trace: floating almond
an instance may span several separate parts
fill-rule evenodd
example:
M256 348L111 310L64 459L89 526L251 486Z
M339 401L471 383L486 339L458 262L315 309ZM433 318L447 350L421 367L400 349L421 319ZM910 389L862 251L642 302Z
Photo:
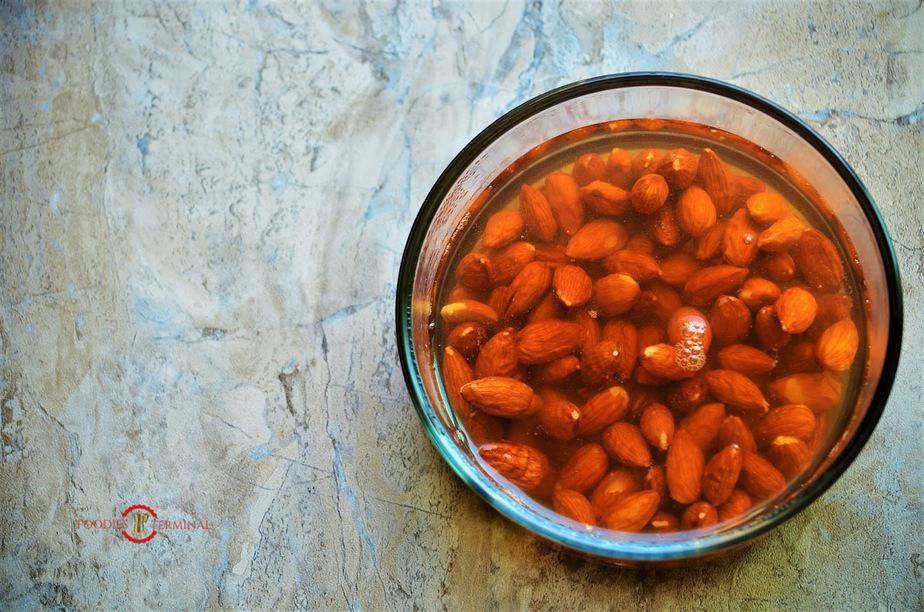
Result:
M584 331L580 325L571 322L559 320L547 320L539 322L528 324L521 329L517 336L517 351L520 362L529 365L546 363L565 356L571 353L580 346L584 338Z
M578 420L580 416L580 411L573 403L563 398L550 396L551 397L543 397L543 404L537 415L538 422L547 435L558 440L571 440L576 437Z
M718 221L716 224L701 236L696 239L695 243L694 254L695 258L701 261L705 261L717 256L723 246L724 233L728 223L724 221Z
M799 240L796 257L800 273L811 288L825 292L834 292L840 287L844 277L844 268L836 247L829 239L816 229L807 229L802 234Z
M606 316L617 316L629 310L640 290L638 283L630 276L623 274L610 274L595 281L593 293L593 298L601 315Z
M702 486L703 496L714 505L719 505L728 499L738 481L742 464L742 449L738 446L733 444L725 447L713 456L705 465Z
M604 269L609 273L620 273L629 275L639 283L644 283L658 278L661 272L659 264L651 255L624 249L610 255L603 260Z
M684 149L676 149L667 153L656 167L655 172L665 177L668 184L672 189L681 190L689 188L692 184L697 174L698 164L698 157Z
M748 426L741 417L732 415L725 418L719 430L718 440L720 445L724 447L734 444L747 451L755 452L757 448L756 442L754 436Z
M556 268L553 279L553 289L555 294L564 305L568 307L580 306L590 301L594 283L582 267L574 265L563 265Z
M447 326L470 322L478 323L486 325L490 325L498 322L498 316L496 312L486 304L472 300L462 300L462 301L450 303L442 307L440 314L443 321Z
M484 443L479 449L479 454L483 459L503 476L525 491L529 491L538 487L549 472L549 463L547 457L535 448L525 445L508 442Z
M584 495L577 491L566 489L559 489L554 492L553 499L553 510L558 513L571 519L580 522L590 525L596 525L595 513L594 509L590 502Z
M746 376L738 372L719 369L705 373L705 379L713 395L722 402L747 412L766 412L769 405L758 387Z
M631 200L630 192L609 183L600 180L596 180L580 188L579 193L582 200L588 208L600 215L618 216L625 214L629 208Z
M778 436L772 440L767 450L768 457L775 467L786 477L792 479L804 471L811 463L812 451L804 441L798 438L787 436Z
M669 192L669 188L667 183L663 176L656 174L647 174L640 177L634 184L631 190L630 196L632 205L635 211L641 214L650 214L661 208L666 202Z
M645 527L657 510L660 503L660 497L657 492L648 490L628 494L612 505L602 518L603 526L612 530L630 532L637 532Z
M765 306L775 303L779 298L781 291L778 285L766 279L758 277L754 277L746 279L738 291L737 295L750 309L755 311Z
M654 402L645 407L640 418L640 429L645 438L652 446L661 451L666 451L672 441L675 429L675 423L673 415L669 409L662 404Z
M645 467L651 464L651 454L644 437L638 427L626 422L615 422L602 433L601 440L607 453L617 461L631 467Z
M632 155L624 149L616 147L611 150L607 160L607 179L613 184L623 189L629 189L633 183L632 166Z
M579 186L571 175L561 172L553 172L547 176L542 191L550 205L554 216L559 226L565 234L570 236L576 233L584 223L585 213L583 204L580 199Z
M697 352L705 353L710 350L713 336L711 326L706 317L697 309L690 307L681 307L674 311L669 318L667 324L667 334L669 341L681 350L688 349L688 356L696 356L691 354ZM690 363L688 369L698 369Z
M517 317L526 313L535 306L550 287L552 276L552 272L547 264L540 262L531 262L524 267L514 279L510 286L511 294L505 315L508 319Z
M811 325L817 315L817 303L814 296L808 291L800 287L791 287L782 292L775 304L775 310L782 329L788 333L802 333Z
M664 206L651 215L648 225L649 231L654 239L663 246L672 247L676 246L681 240L681 229L672 206Z
M748 198L746 202L748 212L753 220L762 225L770 225L782 219L793 215L792 210L787 200L778 194L769 192L761 192L753 195Z
M721 345L733 344L741 341L749 334L752 326L752 316L750 311L743 301L733 296L723 295L717 298L710 312L710 322L715 341Z
M506 418L517 418L533 414L541 407L541 403L535 395L529 386L513 378L492 376L474 380L462 386L461 393L464 399L474 406L490 415Z
M602 514L625 495L638 490L638 483L636 477L630 470L623 468L617 468L604 476L594 489L591 498L591 503L598 513Z
M482 253L472 252L462 258L456 268L456 277L459 282L466 287L474 291L485 291L491 288L492 284L493 270L490 259Z
M775 353L780 350L789 343L791 339L791 335L783 329L777 316L774 306L766 306L758 310L754 320L754 329L760 345L766 350Z
M447 345L454 348L466 358L470 359L476 355L489 336L486 326L476 323L464 323L455 327L448 335L446 341Z
M700 496L702 479L705 461L701 449L688 432L680 430L675 433L674 439L668 451L665 466L666 481L671 497L676 501L683 504L688 504L697 500Z
M577 429L579 436L587 436L601 431L609 425L623 418L628 411L629 399L628 393L622 387L614 386L597 394L590 398L581 409Z
M742 344L728 345L720 350L717 356L720 364L723 369L734 370L750 376L757 376L771 372L776 367L777 361L765 353L749 345Z
M681 287L686 283L695 272L699 270L701 266L695 258L688 254L683 252L679 252L671 255L663 259L660 265L660 275L662 280L669 285Z
M766 254L759 260L758 267L767 278L778 283L786 282L791 280L795 277L796 271L796 266L795 261L789 253L782 252Z
M717 222L717 214L715 206L708 194L701 188L697 186L691 186L682 193L677 206L677 220L682 230L693 237L699 237L706 233ZM730 223L726 228L725 236L728 236Z
M623 247L628 239L627 233L622 224L608 219L599 219L588 223L581 228L571 237L566 248L566 254L573 259L592 261L602 259Z
M553 214L551 206L541 192L530 185L524 183L521 187L520 198L520 212L529 233L537 239L546 242L553 240L558 230L558 224Z
M631 165L631 172L633 177L637 179L642 176L650 173L654 173L654 169L659 165L663 157L662 153L654 149L646 149L639 152L633 159Z
M794 216L790 216L782 219L774 223L762 232L758 238L758 245L761 250L769 252L780 252L788 250L797 244L805 228L804 223L798 218Z
M516 331L512 328L507 328L497 333L486 342L479 353L475 363L474 373L476 378L484 378L490 376L496 376L513 377L519 366L516 344Z
M749 494L740 488L736 488L724 503L720 505L718 509L720 521L728 521L747 512L752 506L752 501Z
M486 223L482 237L482 242L486 248L499 248L511 243L516 240L522 234L524 227L524 222L519 210L507 209L496 212L489 217Z
M705 451L711 448L717 438L720 427L725 418L725 406L720 403L706 403L696 409L682 420L679 429L688 432L694 441Z
M815 415L808 406L799 404L788 404L773 409L756 424L753 432L764 444L779 436L786 436L800 438L804 440L810 439L814 433L817 421Z
M704 268L695 273L686 284L684 288L684 293L686 297L692 304L701 306L710 304L719 296L730 292L738 288L744 281L748 274L748 269L729 265L717 265Z
M473 380L473 374L470 366L463 356L451 347L445 347L442 365L442 374L446 392L452 408L458 413L464 415L470 411L469 405L461 393L461 388Z
M741 483L744 489L753 496L759 499L769 498L783 491L786 485L786 480L782 473L771 463L762 457L755 453L743 451L742 456L742 464L740 478Z
M719 519L717 509L710 503L701 501L692 504L685 510L681 518L681 526L685 529L699 529L708 527L717 523Z
M853 363L859 346L859 339L857 327L851 319L844 319L828 327L822 334L818 341L816 352L818 361L827 368L834 371L847 371Z
M563 488L570 489L583 493L587 491L597 484L607 471L608 459L605 450L599 444L591 443L580 447L561 469L558 475L558 485Z
M568 355L561 358L539 366L534 371L533 377L535 381L540 384L553 384L560 383L580 369L580 362L579 358L573 355Z
M842 391L842 384L827 373L814 374L804 373L799 373L775 380L770 383L769 388L771 395L783 403L792 404L804 404L816 412L824 412L836 408L840 403Z
M756 227L752 223L747 211L739 208L730 218L723 233L722 250L726 261L730 264L738 266L749 266L754 260L758 253L758 243L759 233Z
M572 169L572 175L577 183L582 186L598 180L604 180L607 168L606 162L598 155L594 153L586 153L578 157Z
M529 263L535 259L536 253L536 247L530 243L521 241L513 243L494 256L492 260L493 266L493 278L492 280L494 285L505 285L511 282L522 269Z

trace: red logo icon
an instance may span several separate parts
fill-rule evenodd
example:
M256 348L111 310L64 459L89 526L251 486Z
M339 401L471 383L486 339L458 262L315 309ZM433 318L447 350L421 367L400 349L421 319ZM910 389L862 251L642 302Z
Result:
M129 541L138 544L142 544L147 542L154 538L158 533L155 528L157 516L156 512L148 506L141 504L135 504L125 509L122 513L123 519L126 519L126 525L121 532L124 538Z

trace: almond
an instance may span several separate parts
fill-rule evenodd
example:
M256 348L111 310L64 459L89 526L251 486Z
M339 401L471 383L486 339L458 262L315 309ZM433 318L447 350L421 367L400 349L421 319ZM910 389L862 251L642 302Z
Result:
M629 239L624 248L631 251L648 255L653 255L656 247L651 238L643 234L637 234Z
M824 412L836 408L840 402L843 385L827 373L816 374L800 373L772 381L769 386L770 394L783 403L792 404L804 404L816 412Z
M702 377L695 377L677 384L667 394L666 401L669 406L681 412L691 412L704 403L708 393L708 386Z
M520 212L526 227L531 235L540 241L549 242L554 239L558 231L558 224L553 214L551 206L541 192L530 185L525 184L521 186L520 199Z
M466 415L461 415L466 430L471 441L477 445L481 444L502 438L504 435L505 426L502 420L484 413L477 410L472 410Z
M648 316L653 312L660 320L668 320L682 305L681 295L673 288L665 284L656 282L649 285L647 289L637 296L633 309L641 316Z
M589 500L581 493L573 490L565 489L559 489L554 492L553 501L553 509L556 512L573 520L590 525L595 525L596 522L594 509Z
M700 265L696 259L687 253L679 252L665 258L660 265L660 275L662 280L666 283L673 286L683 286L690 278L694 273L700 269Z
M719 431L718 441L720 445L724 447L734 444L747 451L755 452L757 448L756 442L753 434L741 417L735 416L729 416L723 421Z
M482 348L476 360L474 371L476 379L491 376L513 377L519 366L518 357L516 349L516 332L512 327L502 330L489 339Z
M730 191L731 209L743 206L750 197L758 193L765 191L765 185L759 180L753 177L747 176L733 176L730 181Z
M688 151L684 149L677 149L667 153L656 167L655 172L665 177L666 180L671 189L680 190L689 188L692 184L697 174L698 164L699 158Z
M615 422L602 433L601 440L607 453L617 461L631 467L645 467L651 464L651 455L646 442L639 428L629 423L623 422Z
M552 276L552 272L547 264L535 261L526 265L514 279L510 286L511 295L505 315L508 319L522 316L535 306L550 287Z
M848 370L852 365L859 347L859 338L857 328L854 322L849 319L844 319L828 327L819 338L817 345L817 360L828 369L839 372Z
M636 181L632 187L630 195L632 206L635 211L641 214L649 214L653 213L662 207L666 202L669 192L669 188L667 182L662 175L655 174L647 174L642 176Z
M701 269L687 282L684 288L684 292L688 300L697 305L705 305L712 302L720 295L736 289L745 279L748 273L748 269L727 265L718 265Z
M802 333L809 328L817 315L817 303L814 296L808 291L800 287L791 287L782 292L775 304L775 311L781 327L786 332L792 334Z
M767 450L768 457L775 467L787 478L794 478L801 473L810 465L812 457L812 451L804 441L794 437L786 436L777 436L770 444Z
M632 164L632 155L624 149L616 147L611 150L607 160L607 179L615 185L623 189L629 189L633 183Z
M574 259L589 261L600 260L622 248L628 239L627 232L621 223L607 219L599 219L588 223L573 234L566 248L566 255Z
M577 429L579 436L587 436L601 431L609 425L623 418L628 411L629 399L628 393L622 387L614 386L593 396L586 402L581 410Z
M602 339L615 343L616 357L616 367L615 374L617 379L624 382L630 379L635 367L638 350L638 334L636 328L632 323L615 319L607 322L602 331Z
M747 376L735 371L719 369L705 373L705 379L713 395L722 402L747 412L766 412L769 405L760 390Z
M655 324L648 324L642 326L637 329L637 341L636 345L638 354L642 348L655 344L659 344L665 341L666 336L664 328ZM609 326L610 322L606 324Z
M507 442L492 443L484 444L479 448L479 454L489 465L514 484L527 492L539 486L550 471L549 463L547 457L536 449L525 445Z
M779 436L786 436L800 438L806 440L811 439L816 427L816 417L808 406L797 404L789 404L775 408L771 411L755 426L754 433L762 442L766 443Z
M810 371L814 371L819 369L819 364L816 358L816 343L809 341L804 341L788 345L784 350L782 362L782 369L784 373L791 374Z
M465 415L470 412L470 406L461 393L461 388L473 380L473 374L470 366L463 356L451 347L445 347L442 365L442 372L445 390L451 406L458 414Z
M712 342L712 330L709 321L699 310L691 307L681 307L674 311L669 318L667 324L667 333L669 341L677 346L681 350L685 349L695 352L708 352ZM691 365L690 369L694 369Z
M649 526L654 533L670 533L678 530L679 526L679 521L676 516L668 512L657 512L652 518L649 523Z
M725 165L711 148L705 148L700 156L697 171L697 179L713 201L719 214L727 214L731 209L729 173Z
M474 380L461 387L461 393L464 399L477 408L490 415L506 418L517 418L534 414L541 407L541 403L529 386L513 378L492 376Z
M631 194L624 189L598 179L580 188L579 193L582 200L587 207L598 214L603 215L617 216L625 214L631 204Z
M722 295L717 298L710 312L710 322L715 341L721 345L733 344L741 341L749 334L752 326L752 316L747 306L738 298L726 295Z
M620 359L621 355L619 345L614 341L602 340L584 350L581 359L581 378L585 385L592 387L596 387L608 382L613 382L620 366Z
M651 255L624 249L607 256L603 261L604 269L609 273L619 273L629 275L639 283L644 283L658 278L662 272L658 263Z
M547 176L542 191L551 207L554 216L559 226L565 234L570 236L575 234L584 222L585 211L581 201L578 185L572 176L561 172L553 172Z
M751 346L743 344L728 345L720 350L717 356L719 362L723 369L734 370L750 376L757 376L771 372L776 367L777 361L765 353Z
M666 451L672 441L675 429L675 424L673 415L667 407L659 403L652 403L644 408L640 420L640 429L646 440L655 448L662 451Z
M505 437L507 441L533 447L537 447L545 442L543 435L536 419L531 417L528 417L510 422Z
M852 307L852 302L850 297L844 294L824 294L817 297L818 311L816 317L816 322L823 330L840 320L850 318Z
M699 498L704 467L704 459L702 451L689 433L681 429L675 433L674 439L668 451L665 466L666 483L672 498L679 503L686 504L692 503Z
M716 524L719 519L717 510L711 503L701 501L690 505L684 512L681 519L681 526L685 529L702 529Z
M661 395L659 391L652 389L636 389L633 393L629 405L629 413L634 417L639 417L645 407L652 403L661 402Z
M479 299L478 292L474 292L471 290L460 284L456 284L447 296L446 302L450 303L470 299L477 300Z
M795 277L796 271L796 266L795 261L789 253L782 252L778 253L767 254L760 258L758 267L767 278L773 281L780 283L790 281Z
M791 335L784 330L782 328L773 306L766 306L758 310L755 316L754 325L754 329L759 342L763 348L774 353L780 350L789 343L791 339Z
M673 247L677 245L681 239L681 229L672 206L666 206L661 208L653 214L649 220L648 229L655 241L664 246Z
M565 253L565 249L563 245L540 245L535 248L535 259L541 261L552 264L566 264L572 261Z
M595 488L591 497L591 503L598 513L602 514L627 493L633 493L639 489L636 477L630 470L623 468L618 468L605 475Z
M664 154L654 149L646 149L639 152L633 159L631 165L631 170L632 176L636 179L647 174L654 173L654 169L659 166Z
M524 230L524 222L519 210L507 209L492 214L487 221L482 236L482 243L487 248L493 249L503 247L518 239Z
M666 380L680 380L695 375L695 370L685 369L681 364L681 357L679 351L674 346L667 344L656 344L645 348L641 351L639 362L643 369L658 378Z
M487 305L495 312L505 312L510 301L512 294L509 286L498 286L493 289L488 298Z
M725 418L725 406L720 403L706 403L696 409L682 420L679 429L687 431L698 445L705 451L709 450L717 438L720 427Z
M696 239L695 243L694 254L695 258L701 261L705 261L717 256L723 246L724 234L728 223L724 221L718 221L716 224L701 236Z
M446 342L447 345L454 348L466 358L470 359L476 355L489 336L487 328L484 325L476 323L464 323L457 326L448 334Z
M752 223L747 211L741 208L732 215L727 224L723 235L722 246L723 255L728 263L738 266L748 266L756 259L758 252L759 231Z
M590 301L594 283L581 266L565 265L556 267L553 280L553 288L555 293L564 305L568 307L580 306Z
M531 309L526 319L526 323L533 323L551 319L561 319L565 315L560 301L551 293L546 293L544 297Z
M585 333L579 324L560 320L547 320L528 324L521 329L517 336L517 351L520 362L529 365L545 363L561 358L575 351L582 343Z
M670 382L668 379L659 377L653 374L648 370L642 367L640 367L635 370L634 376L636 384L651 387L662 387Z
M726 501L734 489L738 481L742 464L742 449L734 443L725 447L714 455L705 465L702 486L702 494L708 501L717 506Z
M600 481L607 471L608 463L607 454L599 444L591 443L579 448L560 470L557 483L561 488L571 489L583 493L589 490Z
M834 292L840 287L844 277L844 268L836 247L829 239L816 229L807 229L802 233L798 245L796 257L799 269L803 277L811 288L825 292Z
M708 194L701 188L697 186L691 186L682 193L677 206L677 220L682 230L693 237L698 237L703 235L716 224L717 218L716 208ZM729 236L730 222L725 231L725 237Z
M576 161L572 169L572 175L579 186L586 185L594 181L602 180L606 177L607 165L601 156L594 153L587 153L581 155Z
M560 383L580 369L580 360L575 355L569 355L537 367L534 372L533 376L535 381L540 384L551 384Z
M658 493L661 499L667 501L668 495L665 470L659 465L651 465L648 469L645 475L644 480L645 486L649 489Z
M774 223L760 234L758 238L758 245L761 250L769 252L780 252L788 250L797 244L805 228L804 224L801 220L794 216L790 216L782 219Z
M786 486L786 480L782 473L768 461L755 453L743 451L740 479L743 488L751 495L759 499L770 498L783 491Z
M638 283L630 276L623 274L611 274L598 279L594 285L593 298L597 305L600 314L604 316L617 316L629 310L640 290Z
M536 251L536 247L530 243L521 241L513 243L494 256L492 260L493 266L493 285L504 285L509 284L526 265L535 259Z
M580 411L572 402L560 397L551 395L543 397L543 404L537 415L538 422L547 435L557 440L571 440L576 437L578 420L580 416Z
M485 291L491 288L492 284L491 279L493 275L493 269L490 259L482 253L472 252L462 258L456 268L456 279L464 286L474 291Z
M730 520L747 512L752 506L752 501L749 495L742 489L736 488L724 503L719 506L718 510L720 520L724 522Z
M440 314L443 321L447 326L470 322L478 323L486 325L490 325L498 322L498 316L496 312L485 304L474 300L462 300L462 301L450 303L442 307Z
M737 295L750 309L755 311L767 305L773 304L778 300L781 293L779 286L769 280L757 277L753 277L746 280L738 291Z
M582 331L581 349L585 350L589 347L598 342L600 338L600 329L599 324L596 319L597 314L594 310L592 315L590 310L583 308L571 310L569 319L579 325Z
M752 219L759 224L767 226L787 217L792 216L793 212L787 200L778 194L769 192L764 192L751 195L746 202L747 209Z
M660 503L660 497L655 491L642 491L628 494L614 504L602 518L602 523L606 528L617 531L636 532L644 528L655 513Z

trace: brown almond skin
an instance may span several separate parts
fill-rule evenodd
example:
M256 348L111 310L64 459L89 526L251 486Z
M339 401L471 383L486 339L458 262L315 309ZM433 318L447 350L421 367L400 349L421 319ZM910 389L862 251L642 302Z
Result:
M684 381L680 382L668 391L666 398L666 404L675 410L686 413L691 412L703 404L708 395L709 390L704 378L700 376Z
M700 261L707 261L717 256L721 252L725 231L727 227L727 222L720 220L711 228L701 236L696 239L693 253L695 258Z
M604 179L607 171L607 165L603 158L594 153L587 153L581 155L575 162L572 169L572 175L579 186L583 186L595 181Z
M544 397L542 406L537 415L538 422L547 435L557 440L567 441L575 438L577 431L577 423L580 416L580 411L573 403L563 398L555 397Z
M740 481L744 489L751 495L758 499L766 499L774 496L784 490L786 485L786 478L773 464L755 453L743 451Z
M706 403L681 420L680 429L688 432L693 439L705 452L711 448L717 438L720 427L725 418L725 406L721 403Z
M786 251L797 245L802 233L806 229L804 224L798 217L792 216L781 219L760 233L757 243L760 250L774 253Z
M676 190L684 190L691 186L697 174L699 157L682 148L669 151L656 167L655 171L665 177L670 188Z
M529 234L542 242L549 242L554 239L558 231L558 224L553 214L551 206L541 192L530 185L522 184L520 195L520 211Z
M582 267L574 265L564 265L556 267L553 278L553 290L558 299L567 307L581 306L589 302L592 296L593 284L592 280Z
M510 286L511 295L505 315L509 319L524 315L538 303L548 290L551 284L552 272L547 264L535 261L526 265L514 279Z
M743 283L749 272L747 268L725 265L717 265L704 268L695 273L686 284L684 288L684 294L688 301L694 305L703 306L711 304L715 299L736 289Z
M781 294L781 290L778 285L769 280L758 277L752 277L745 280L738 292L737 296L752 310L755 311L765 306L773 304L778 300Z
M713 336L710 323L703 313L694 308L685 306L674 311L669 318L667 324L667 333L669 341L674 344L696 342L700 344L706 353L711 347Z
M624 149L617 147L611 150L607 160L607 180L613 184L623 189L629 189L633 183L632 166L632 154Z
M674 247L679 244L682 237L682 231L677 219L674 209L670 206L664 206L651 215L648 225L649 232L656 242L667 247Z
M519 241L506 247L492 258L493 270L493 276L492 281L495 286L509 284L526 265L535 259L536 253L536 247L529 242Z
M460 301L447 304L442 307L440 314L443 321L447 326L470 322L478 323L486 325L492 325L498 321L498 316L496 312L486 304L472 300L462 300Z
M603 267L609 273L619 273L628 275L635 279L639 284L651 281L661 277L661 268L656 259L650 255L624 249L607 256L603 261Z
M767 254L759 258L758 267L763 275L774 282L781 283L792 280L796 274L796 264L794 258L787 252Z
M793 479L805 470L811 462L812 456L812 449L802 440L794 437L784 436L778 436L768 445L767 455L773 465L788 479Z
M674 417L670 410L662 404L655 402L645 406L640 418L639 428L650 445L658 450L665 451L669 448L675 432L675 422Z
M642 176L636 181L632 187L630 196L633 209L640 214L652 214L663 206L667 199L669 192L669 188L667 182L663 176L656 174L647 174Z
M694 237L701 236L714 226L717 220L716 208L709 195L701 188L697 186L691 186L682 193L677 206L677 220L682 230L687 234ZM729 235L730 222L726 228L725 237Z
M505 312L510 301L512 294L509 286L498 286L493 289L489 295L487 302L487 305L495 312Z
M590 387L596 387L615 380L620 364L620 347L615 341L603 340L583 351L581 358L581 378L584 384Z
M736 488L724 503L720 505L718 509L720 521L725 522L743 514L749 510L753 505L750 495L740 488Z
M823 366L832 371L839 372L848 370L853 363L859 346L859 338L857 328L854 322L849 319L844 319L828 327L822 334L818 341L816 349L817 359Z
M589 222L574 233L568 242L565 252L567 256L577 260L594 261L602 259L622 248L628 239L628 235L623 225L615 221L607 219L599 219Z
M545 294L533 308L529 312L526 319L526 323L533 323L551 319L562 319L565 315L561 302L550 292Z
M472 252L462 258L456 268L456 279L464 286L476 292L485 291L491 288L492 284L493 268L489 257L483 253Z
M666 501L668 494L665 469L659 465L651 465L648 469L645 475L644 480L645 486L649 489L658 493L661 499Z
M656 533L671 533L677 531L680 526L679 520L671 513L662 511L655 514L649 522L649 526L652 531Z
M842 384L828 374L824 373L817 374L805 373L800 373L772 381L769 385L770 394L780 402L792 404L805 404L815 412L824 412L836 408L840 403L842 391Z
M753 195L765 191L766 188L763 182L753 177L740 175L731 177L730 182L730 189L731 209L745 205L746 201Z
M733 444L738 446L742 449L754 453L757 449L757 445L753 434L748 426L740 416L733 415L725 418L719 430L718 440L720 446L725 447Z
M711 148L705 148L700 156L697 171L697 179L712 200L719 214L727 214L731 209L729 173L725 165Z
M638 351L638 333L636 328L632 323L616 319L612 319L606 323L601 333L602 339L614 342L617 353L616 358L616 378L623 382L628 381L631 377L636 364L636 359Z
M525 491L530 491L539 486L548 474L550 469L547 457L535 448L525 445L508 442L484 443L479 449L479 454L485 461L511 482Z
M461 387L461 393L464 399L472 405L490 415L506 418L519 418L533 414L541 408L541 403L535 395L529 386L513 378L492 376L473 380Z
M595 511L589 500L581 493L573 490L565 489L559 489L554 492L553 499L553 509L556 512L573 520L590 525L596 525Z
M623 188L603 181L598 180L581 187L579 191L580 196L587 208L600 215L621 216L627 212L631 203L631 194Z
M686 252L679 252L671 255L663 259L660 265L660 276L663 281L669 285L677 287L682 287L701 267L698 261Z
M657 510L661 500L659 494L650 490L627 494L611 507L602 518L602 525L609 529L628 532L637 532L645 527Z
M700 501L690 505L684 512L681 518L681 526L685 529L699 529L708 527L718 523L719 518L717 509L712 504Z
M518 368L519 364L516 346L516 331L512 328L507 328L502 330L489 339L482 348L475 362L474 374L476 378L484 378L490 376L497 376L512 377Z
M578 185L572 176L562 172L553 172L547 176L542 191L550 205L554 216L561 230L568 236L574 235L584 223L585 215L584 205L581 200Z
M482 236L482 242L485 247L491 249L500 248L518 239L523 232L525 224L521 214L518 210L506 209L492 214L487 221Z
M694 376L696 372L684 369L678 362L678 352L675 346L667 344L658 344L643 348L638 359L642 368L655 377L665 380L680 380Z
M713 395L721 401L743 411L763 413L767 411L769 404L758 387L747 376L732 370L713 370L705 374L705 379Z
M743 344L736 344L725 347L718 352L717 357L722 368L737 371L750 376L757 376L770 373L777 365L777 360L765 353L749 345Z
M791 335L781 328L774 306L766 306L758 310L754 320L754 330L760 344L765 350L775 353L787 345L791 339Z
M671 497L676 501L683 504L690 504L700 497L702 477L705 463L702 451L689 433L681 429L675 433L673 443L668 451L665 466L666 481Z
M546 363L558 359L574 352L581 344L584 338L584 331L579 324L561 320L548 320L539 322L528 324L521 329L517 336L517 350L519 361L524 364L531 365Z
M811 325L817 314L817 301L811 293L803 288L794 286L783 291L775 304L775 311L781 327L786 332L792 334L798 334L807 330Z
M472 410L467 416L461 412L460 414L470 439L477 445L479 445L501 439L504 435L505 427L503 420L486 414L477 410Z
M569 355L537 367L534 371L533 378L537 383L549 385L560 383L576 372L580 369L580 362L579 358L573 355Z
M714 455L705 465L702 486L703 496L711 503L717 506L721 504L730 496L738 481L742 464L742 449L738 446L734 444L725 447Z
M637 234L628 239L624 249L649 255L653 255L656 249L656 246L653 240L644 234Z
M650 451L642 433L636 426L625 422L616 422L609 426L602 434L601 441L608 454L617 461L627 466L634 467L647 467L652 461Z
M562 488L571 489L583 493L594 487L606 473L608 465L608 460L606 452L599 444L592 443L581 446L559 471L557 484Z
M817 423L815 415L808 406L801 404L787 404L773 409L754 426L754 435L765 444L779 436L786 436L800 438L807 441L813 436Z
M592 505L601 516L607 510L616 502L628 493L632 493L638 490L639 486L637 478L631 470L624 468L617 468L604 476L594 489L590 499Z
M481 324L475 323L464 323L455 327L447 336L446 344L455 349L467 359L471 359L477 355L483 344L487 341L489 334L487 327Z
M638 283L630 276L623 274L610 274L595 281L593 293L593 298L598 307L599 313L603 316L617 316L629 310L640 290Z
M753 195L747 199L746 205L749 214L756 223L767 226L786 217L792 216L792 210L788 202L783 197L778 194L767 192L762 192Z
M535 260L553 264L565 264L570 263L570 259L565 253L564 245L555 245L541 244L535 247Z
M587 436L601 431L609 425L623 418L628 411L629 403L628 393L622 387L614 386L592 396L582 407L577 431L580 436Z
M655 149L645 149L636 154L631 163L631 172L634 179L637 179L646 174L653 173L660 164L664 156L661 152Z
M451 406L458 414L467 415L471 409L469 404L461 394L461 388L473 380L472 370L465 358L457 351L451 347L445 347L442 365L442 372L445 389Z
M726 345L741 342L750 333L752 325L752 316L750 311L743 301L736 297L723 295L717 298L710 312L710 322L715 342L720 345Z
M799 270L809 287L822 292L834 292L840 288L844 277L844 267L837 249L830 239L814 228L803 231L796 250L796 259Z
M791 374L814 371L820 370L820 365L816 358L816 343L809 341L804 341L793 343L785 347L781 361L779 375Z
M581 349L585 350L599 341L601 333L600 326L595 317L591 315L588 309L584 308L574 308L569 314L569 319L580 327L582 334Z

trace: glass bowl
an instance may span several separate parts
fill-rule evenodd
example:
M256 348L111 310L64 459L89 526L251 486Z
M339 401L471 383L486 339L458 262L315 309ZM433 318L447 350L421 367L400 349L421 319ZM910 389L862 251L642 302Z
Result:
M686 559L709 557L741 547L802 510L830 486L854 460L872 432L887 401L898 362L902 331L902 297L898 268L886 229L869 193L844 159L822 138L798 118L772 102L733 85L699 77L665 73L631 73L594 78L567 85L541 95L511 110L476 136L451 162L428 194L410 232L399 273L396 300L397 335L401 362L410 394L426 430L437 450L463 481L503 515L538 536L580 554L619 564L674 564ZM852 408L848 405L830 431L821 454L808 471L776 499L756 506L739 519L704 529L666 534L624 533L589 527L561 516L529 497L480 461L476 450L452 411L442 384L432 338L433 306L450 246L485 198L478 199L508 166L544 142L582 127L609 122L626 124L638 119L660 119L699 123L745 139L761 147L764 158L796 183L838 223L854 247L852 266L861 268L865 287L866 376Z

